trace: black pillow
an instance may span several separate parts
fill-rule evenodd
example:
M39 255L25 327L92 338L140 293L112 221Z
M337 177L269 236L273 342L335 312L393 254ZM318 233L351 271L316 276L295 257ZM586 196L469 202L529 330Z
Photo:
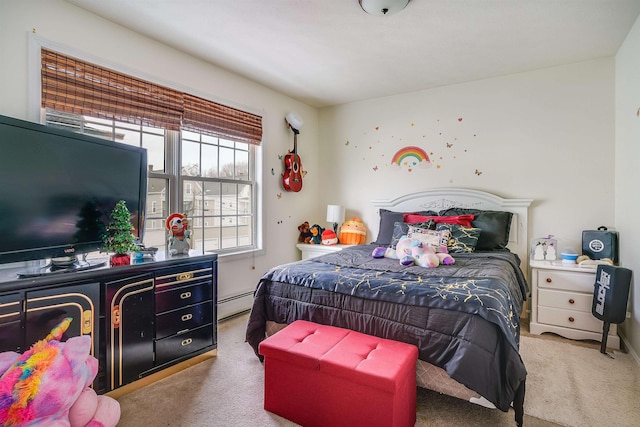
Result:
M476 251L505 250L509 241L509 235L513 213L504 211L495 211L474 209L462 208L450 208L439 213L440 215L445 216L468 214L474 214L474 219L472 222L472 227L482 229L476 246Z
M474 252L477 245L478 239L481 234L481 229L478 228L466 227L456 224L439 223L436 227L436 231L448 230L450 233L450 237L447 246L450 253L465 253Z
M380 226L378 229L378 237L373 244L380 246L389 246L393 237L393 228L396 222L404 222L403 217L404 213L414 213L420 215L438 215L438 213L433 211L407 212L396 212L385 209L380 209Z
M376 241L373 243L379 246L388 246L391 244L395 222L403 222L403 215L406 213L414 213L422 215L437 216L437 212L431 211L409 212L396 212L385 209L380 209L379 212L380 218L380 222L378 234Z

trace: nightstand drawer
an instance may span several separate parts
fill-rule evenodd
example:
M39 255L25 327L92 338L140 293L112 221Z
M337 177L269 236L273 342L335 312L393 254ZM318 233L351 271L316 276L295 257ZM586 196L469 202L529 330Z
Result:
M540 270L539 272L537 284L539 288L548 288L582 292L593 294L595 282L595 274L591 272L587 273L579 273L562 271L548 270Z
M171 335L201 326L212 323L213 317L213 303L209 301L207 302L185 307L185 308L164 313L156 317L156 338L159 339L167 337Z
M584 294L561 291L546 289L539 289L538 294L538 306L543 307L559 308L561 309L591 313L592 300L593 298L591 294Z
M213 345L213 325L210 324L193 330L156 341L156 365L160 365L167 362L172 361L181 357Z
M603 333L603 322L598 320L590 313L559 309L539 306L538 309L538 321L541 323L588 331Z

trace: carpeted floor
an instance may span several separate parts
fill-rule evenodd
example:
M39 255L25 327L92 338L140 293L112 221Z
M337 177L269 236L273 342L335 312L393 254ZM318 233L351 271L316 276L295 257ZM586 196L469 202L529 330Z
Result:
M272 426L285 427L297 425L263 409L263 367L244 338L247 314L220 323L217 356L119 398L122 411L119 427L158 426L203 427L218 426ZM525 425L534 427L575 426L585 427L594 426L623 427L640 425L640 367L630 355L616 352L614 360L600 353L596 344L574 344L568 340L551 338L546 335L540 337L523 334L521 345L521 354L528 371L527 392L525 403ZM417 426L433 427L466 426L515 426L513 409L506 413L493 409L489 409L424 389L417 389Z

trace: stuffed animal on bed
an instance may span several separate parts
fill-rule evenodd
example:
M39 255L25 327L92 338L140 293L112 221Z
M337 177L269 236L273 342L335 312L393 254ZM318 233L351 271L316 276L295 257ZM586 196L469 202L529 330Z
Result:
M423 245L421 241L417 239L413 239L403 235L398 242L395 249L392 248L378 247L373 250L372 256L375 258L385 258L399 259L401 265L416 265L427 268L434 268L441 264L446 265L451 265L455 263L455 259L447 253L436 253L433 247L427 245Z
M66 318L52 330L46 338L37 342L22 355L14 352L0 352L0 422L1 426L94 427L115 427L120 418L120 405L116 400L108 396L98 396L90 387L98 371L98 360L90 355L91 339L89 335L73 337L62 343L60 339L70 324L72 318Z

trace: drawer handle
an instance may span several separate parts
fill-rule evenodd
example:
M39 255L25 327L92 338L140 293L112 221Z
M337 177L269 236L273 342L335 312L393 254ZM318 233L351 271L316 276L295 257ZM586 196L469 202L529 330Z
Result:
M187 321L192 319L193 315L190 313L188 314L184 314L186 315L181 316L181 320L183 321Z
M547 283L551 283L552 281L552 279L548 277L547 276L546 281Z
M569 322L573 323L575 321L574 317L570 317L568 318Z
M181 346L186 346L191 344L193 340L191 339L193 338L189 338L187 339L186 339L181 342Z
M195 276L194 275L193 273L181 273L176 276L176 281L182 281L191 279Z
M191 292L184 292L180 294L180 298L182 299L186 299L191 297Z
M571 298L570 300L569 298L569 303L572 304L576 303L575 302L575 300Z

